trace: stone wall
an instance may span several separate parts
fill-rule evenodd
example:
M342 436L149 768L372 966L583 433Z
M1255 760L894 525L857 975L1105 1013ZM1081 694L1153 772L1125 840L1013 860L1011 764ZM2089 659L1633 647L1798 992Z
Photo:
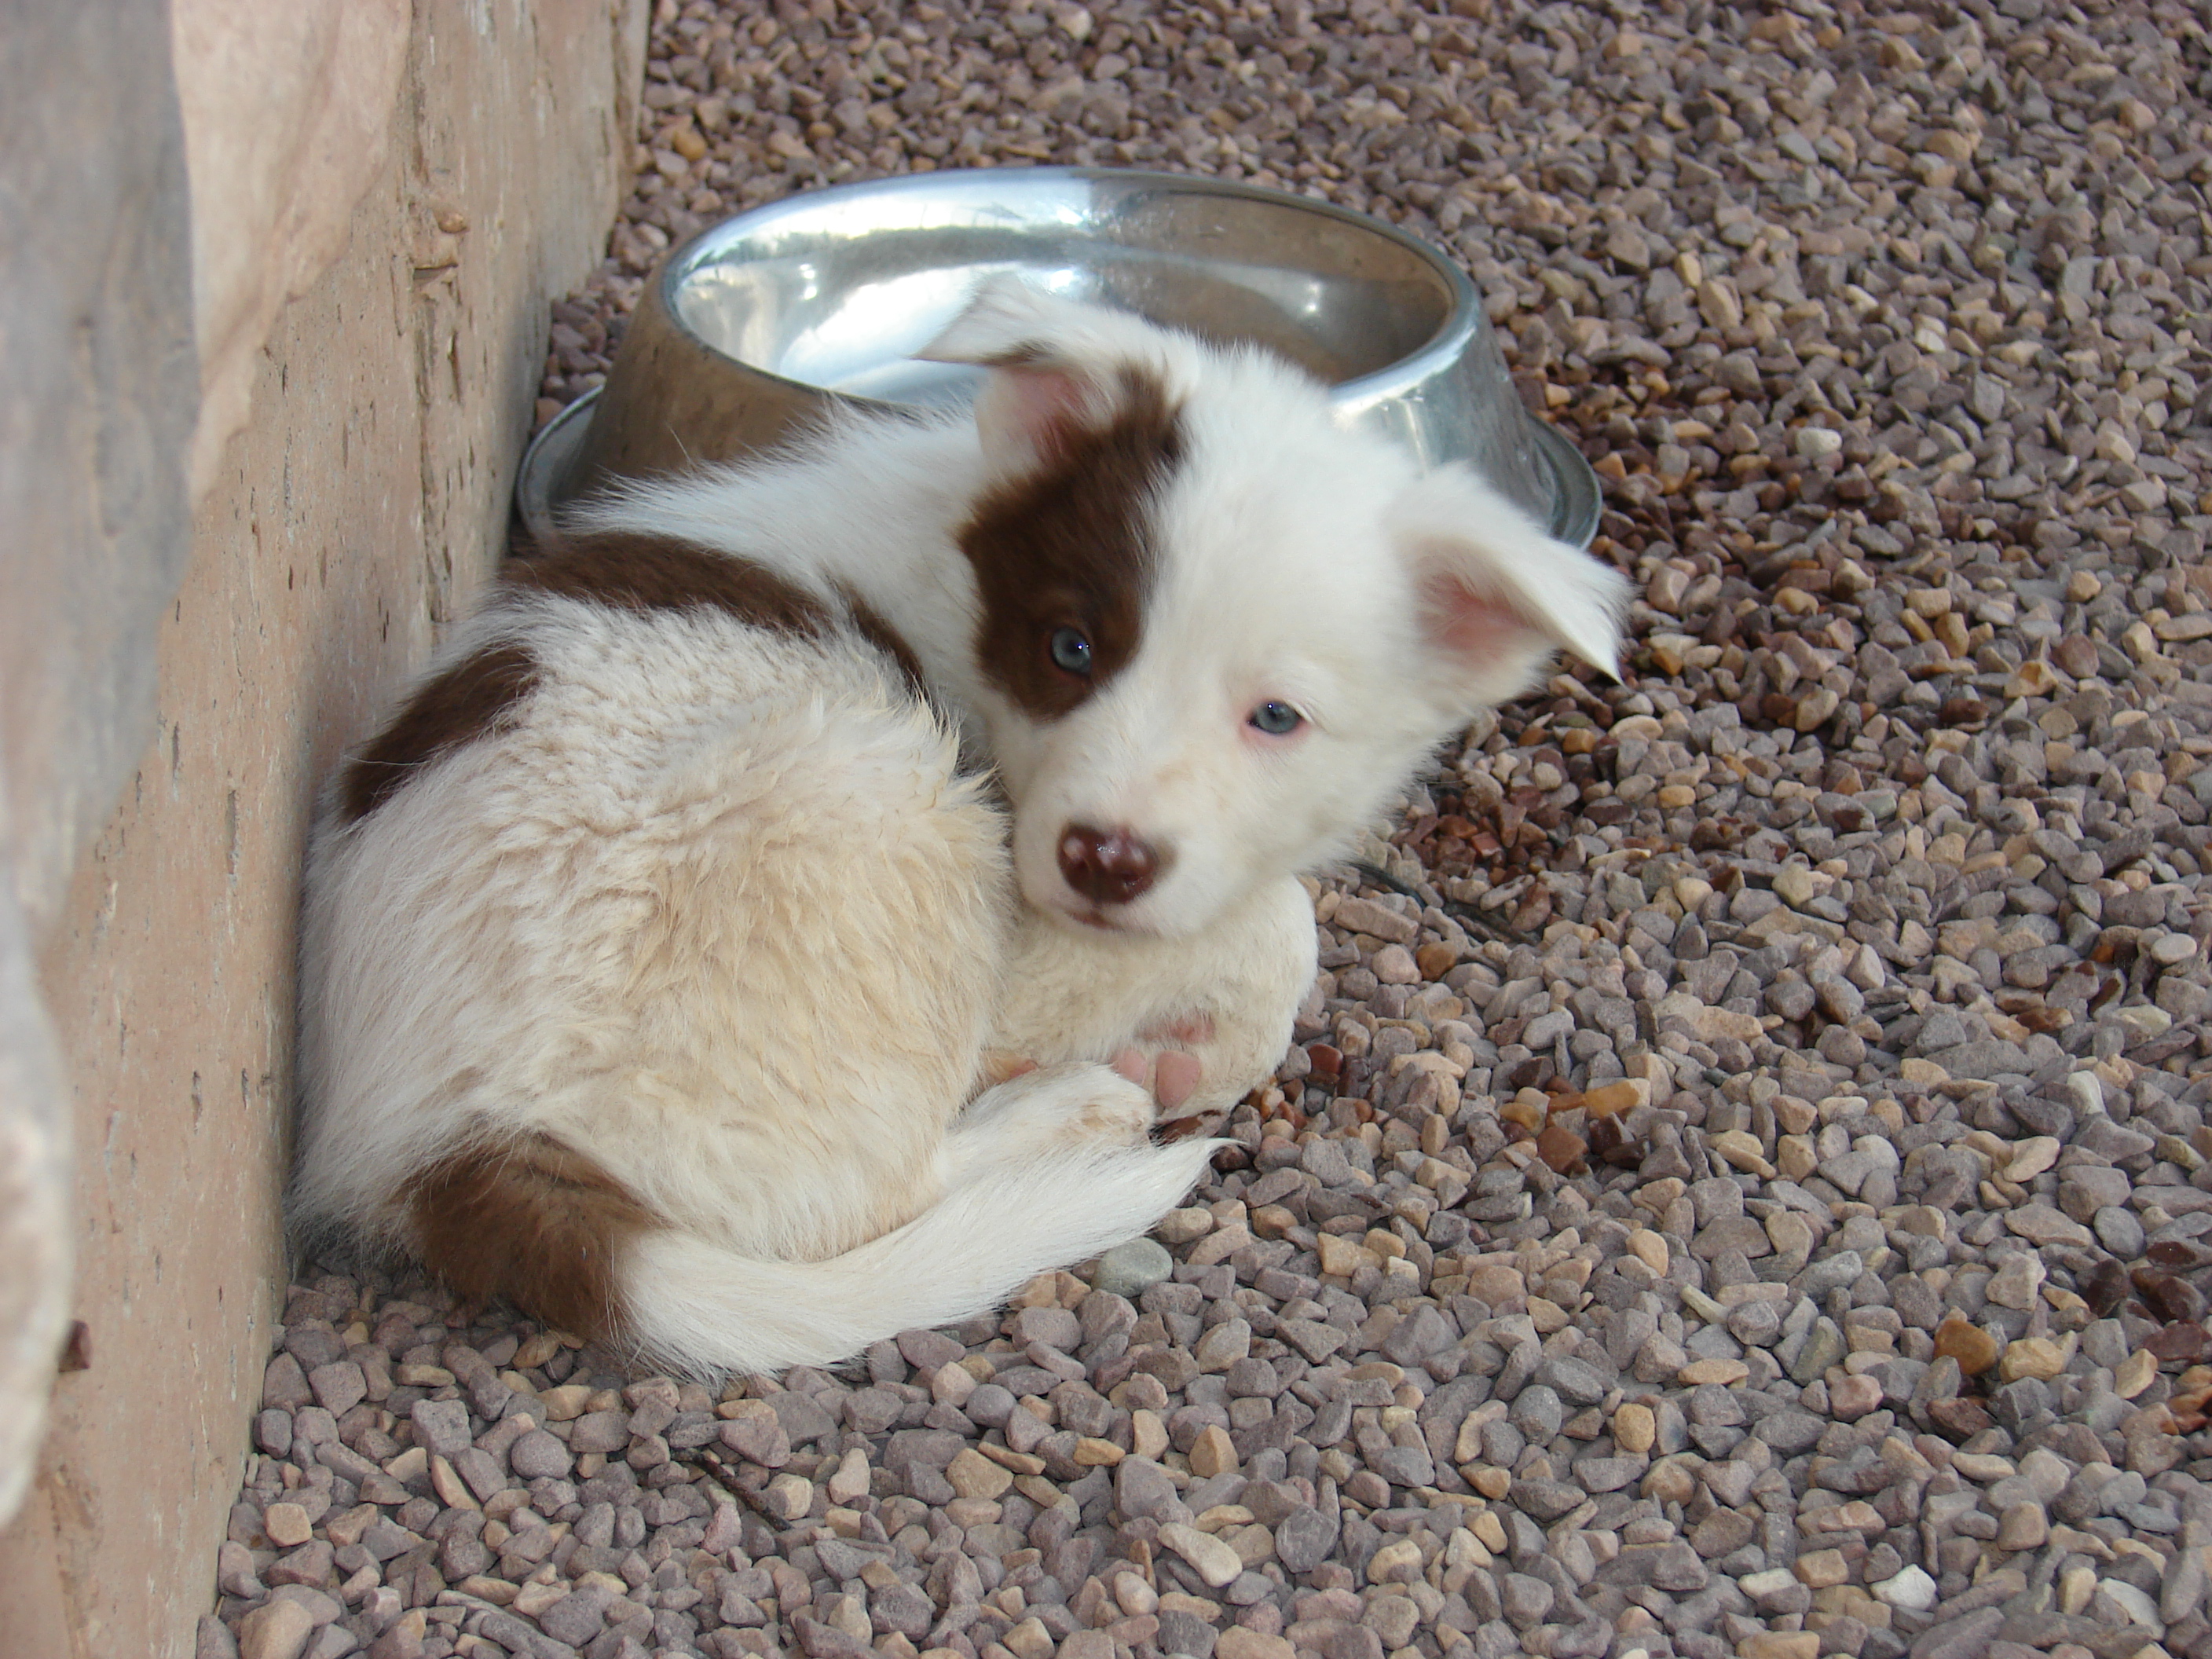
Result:
M285 1269L277 1200L287 1152L295 894L311 793L492 568L543 354L547 303L596 264L623 178L645 40L642 0L85 0L31 9L0 33L0 324L16 373L0 395L0 504L13 544L0 575L0 1516L21 1504L0 1544L11 1655L185 1655L211 1583ZM27 1429L50 1389L47 1430L33 1465ZM63 1326L81 1325L57 1376Z
M197 409L185 157L160 0L105 0L80 6L25 8L0 31L0 332L10 370L0 385L0 512L9 528L0 568L0 1519L15 1510L26 1488L69 1306L69 1110L54 1033L36 987L36 942L52 932L76 859L108 813L152 726L154 629L176 587L190 547L183 465Z

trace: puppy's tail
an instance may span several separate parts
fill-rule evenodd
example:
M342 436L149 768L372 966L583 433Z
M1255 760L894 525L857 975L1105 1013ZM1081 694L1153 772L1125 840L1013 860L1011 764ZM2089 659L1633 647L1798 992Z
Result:
M988 1167L909 1224L840 1256L817 1262L763 1261L739 1256L691 1235L662 1228L632 1239L617 1273L621 1322L629 1338L653 1358L690 1373L771 1373L795 1364L830 1365L902 1330L957 1322L994 1306L1038 1273L1079 1261L1144 1232L1190 1191L1220 1140L1192 1139L1168 1145L1077 1152Z

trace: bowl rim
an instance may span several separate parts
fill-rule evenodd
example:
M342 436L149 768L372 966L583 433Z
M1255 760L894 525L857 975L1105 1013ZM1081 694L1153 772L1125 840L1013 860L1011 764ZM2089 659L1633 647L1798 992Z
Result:
M988 182L1060 180L1168 189L1189 195L1224 197L1319 216L1381 239L1413 256L1443 282L1448 298L1443 319L1422 346L1377 370L1328 386L1328 397L1342 415L1356 417L1453 367L1492 325L1478 286L1456 261L1436 246L1375 216L1310 196L1245 181L1137 168L1012 166L942 169L804 190L708 225L676 246L646 284L666 325L692 348L758 379L805 396L840 400L871 411L897 412L910 405L793 379L747 362L709 342L687 322L677 303L679 282L708 262L708 253L784 220L808 217L854 198L942 193L950 182L969 191ZM1587 549L1597 532L1603 509L1603 488L1589 463L1566 434L1515 398L1512 401L1553 492L1547 532L1560 541ZM557 488L575 461L601 391L596 387L570 402L529 440L517 468L514 505L529 532L540 536L551 529Z
M794 379L735 356L707 339L685 318L677 301L683 281L715 260L708 256L783 220L813 216L829 205L857 198L941 193L951 180L969 190L987 180L1057 180L1169 188L1187 195L1221 197L1311 213L1376 236L1411 254L1443 282L1448 300L1443 319L1423 345L1382 368L1327 387L1332 404L1357 413L1454 364L1489 324L1480 292L1468 274L1436 246L1374 216L1293 192L1249 183L1145 169L1038 166L949 168L799 191L702 228L675 248L653 280L659 305L669 325L696 348L775 384L876 410L902 410L908 405Z

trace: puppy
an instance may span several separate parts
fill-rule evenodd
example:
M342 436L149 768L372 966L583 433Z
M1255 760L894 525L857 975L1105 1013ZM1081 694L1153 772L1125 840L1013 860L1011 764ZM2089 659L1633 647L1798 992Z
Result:
M629 488L580 514L567 541L511 567L393 720L334 781L312 846L303 940L301 1151L292 1206L301 1227L416 1255L465 1295L505 1294L538 1316L695 1375L833 1363L897 1330L968 1316L1027 1279L1142 1231L1188 1191L1217 1142L1152 1143L1153 1096L1103 1063L1129 1048L1197 1056L1191 1115L1222 1109L1272 1072L1314 969L1315 926L1297 873L1334 855L1476 708L1518 691L1555 645L1610 664L1622 584L1461 471L1424 475L1391 445L1338 428L1322 388L1289 367L1003 283L988 287L929 355L989 369L972 416L849 418L759 464Z

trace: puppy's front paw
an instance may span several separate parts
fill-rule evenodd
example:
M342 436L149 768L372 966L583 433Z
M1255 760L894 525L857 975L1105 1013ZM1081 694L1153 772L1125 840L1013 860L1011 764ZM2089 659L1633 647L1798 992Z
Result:
M1137 1145L1147 1139L1157 1112L1150 1089L1106 1066L1083 1061L1026 1070L984 1092L969 1109L957 1134L974 1151L981 1140L1005 1155L1079 1145Z
M1196 1091L1204 1078L1204 1066L1197 1055L1176 1048L1150 1051L1133 1046L1121 1049L1112 1060L1112 1069L1122 1077L1150 1091L1163 1118L1172 1117Z
M1153 1022L1136 1033L1136 1045L1120 1051L1114 1062L1115 1069L1152 1089L1159 1110L1152 1138L1164 1143L1187 1139L1218 1117L1233 1103L1214 1073L1213 1061L1220 1058L1213 1016L1201 1012Z

